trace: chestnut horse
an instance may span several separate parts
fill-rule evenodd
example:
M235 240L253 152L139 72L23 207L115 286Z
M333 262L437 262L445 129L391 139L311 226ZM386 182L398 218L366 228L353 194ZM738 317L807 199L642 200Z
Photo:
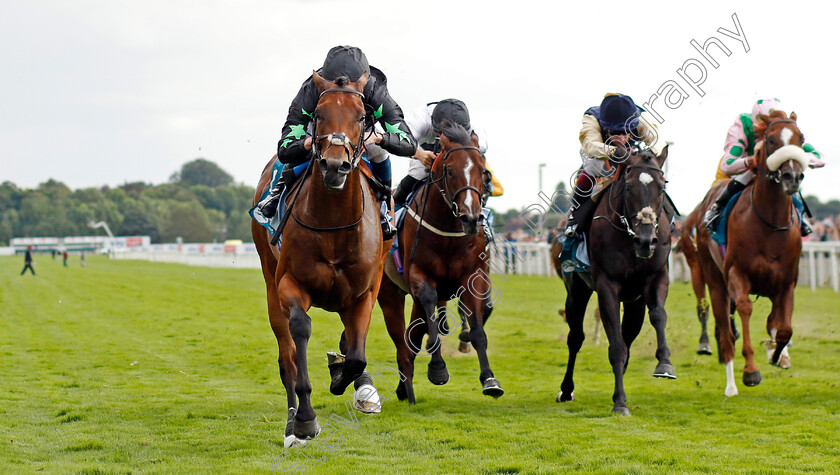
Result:
M573 376L576 357L584 339L583 322L585 311L593 290L597 292L602 321L609 343L609 358L615 377L612 412L629 416L623 384L623 378L629 359L629 348L641 329L644 320L645 306L649 309L650 320L656 331L658 344L656 354L658 364L654 372L655 377L676 378L665 336L665 329L667 317L664 307L669 285L668 258L670 251L670 230L667 216L663 209L666 181L661 168L667 156L667 145L658 157L650 150L629 150L624 147L626 159L621 165L616 180L605 190L596 210L587 241L591 264L591 278L578 273L562 274L567 291L565 310L570 330L567 341L569 352L567 369L557 398L558 402L574 401L574 385ZM620 303L624 305L623 322L620 316Z
M697 251L704 279L709 288L713 311L720 334L720 347L726 366L726 396L738 395L734 374L734 338L728 324L728 306L730 295L734 300L742 322L742 353L745 358L743 382L746 386L755 386L761 382L761 374L754 360L749 328L749 321L752 311L751 294L770 298L773 306L765 326L775 345L768 351L768 359L773 364L779 364L792 334L791 321L801 248L801 236L791 197L799 189L808 160L802 146L804 138L796 123L796 115L792 113L790 119L783 111L773 111L770 116L760 115L756 127L756 140L765 140L756 147L755 162L756 179L745 189L731 211L726 231L727 243L725 256L721 255L720 247L711 238L706 229L701 229L697 237ZM727 182L721 182L709 192L700 207L700 216L709 207Z
M361 375L366 365L365 346L372 311L379 289L388 243L382 240L378 202L371 187L358 167L362 152L365 117L362 92L367 81L366 75L354 83L342 77L331 83L313 72L314 82L321 94L313 116L315 121L311 174L305 175L296 183L287 211L293 219L287 221L280 251L270 244L268 232L256 222L252 222L252 234L261 262L267 293L269 320L278 343L280 375L286 390L289 410L285 442L286 447L303 444L308 439L316 437L320 430L310 398L312 388L308 374L306 349L311 333L311 321L306 311L312 306L339 313L344 327L339 347L346 356L342 367L333 373L330 392L339 395ZM276 155L264 169L255 194L255 204L268 185Z
M707 324L710 308L709 302L706 298L706 284L702 274L696 247L696 235L702 225L703 219L702 203L685 218L680 236L679 247L685 258L690 270L690 279L697 303L696 308L698 319L701 325L701 334L696 352L703 355L711 355L712 351L707 331ZM735 339L740 337L732 315L735 311L734 301L730 301L730 323ZM718 354L720 363L724 363L718 343ZM716 340L719 342L719 330L716 326L715 332Z
M504 392L490 368L487 353L487 339L483 326L491 311L489 269L484 233L480 232L481 200L485 161L478 148L478 138L459 125L444 120L440 139L442 149L433 164L429 178L408 207L405 221L397 236L401 245L404 267L403 274L398 274L392 259L387 259L379 300L389 333L396 347L399 370L404 378L398 383L397 396L415 404L413 384L414 360L421 347L423 335L428 333L427 350L431 355L427 376L433 384L445 384L450 378L441 354L440 333L449 334L446 312L438 312L450 300L459 298L459 314L468 321L471 330L462 332L461 339L470 341L477 351L481 370L479 378L485 395L500 397ZM404 311L406 294L413 297L411 321L406 332Z

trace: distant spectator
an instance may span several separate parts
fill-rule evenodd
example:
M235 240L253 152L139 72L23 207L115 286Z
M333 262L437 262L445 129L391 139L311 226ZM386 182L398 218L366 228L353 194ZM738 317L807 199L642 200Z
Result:
M85 257L85 253L86 252L82 251L80 257L80 263L82 267L86 267Z
M63 264L66 268L68 265L68 254L66 250L65 249L62 253L63 260Z
M32 247L31 245L27 247L25 253L25 265L20 275L24 275L25 271L28 269L30 270L33 276L36 275L33 267L32 266L32 257L31 253Z

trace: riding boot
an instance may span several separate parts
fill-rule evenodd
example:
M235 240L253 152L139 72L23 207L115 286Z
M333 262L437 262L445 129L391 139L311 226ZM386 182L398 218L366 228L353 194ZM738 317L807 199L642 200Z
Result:
M395 205L398 208L405 206L407 199L412 192L421 181L408 174L398 185L393 195Z
M794 195L792 198L792 201L800 222L800 228L801 236L807 236L813 232L813 230L809 224L807 219L805 215L805 207L804 202L800 200L798 196Z
M583 240L583 228L579 229L580 225L586 225L589 217L594 210L594 202L588 197L582 195L577 188L574 189L573 202L573 207L566 222L565 236L579 240Z
M723 192L720 196L709 208L705 213L703 223L706 228L710 230L714 229L723 210L732 197L733 196L747 187L743 184L736 180L731 180L728 184Z
M383 193L380 197L380 219L383 236L384 241L390 240L396 234L397 230L393 223L391 201L390 186L391 188L391 179L381 181L388 191L387 193Z
M283 193L287 183L293 183L295 176L294 168L286 164L279 179L266 197L257 204L257 207L262 215L267 218L271 218L276 214L279 201Z

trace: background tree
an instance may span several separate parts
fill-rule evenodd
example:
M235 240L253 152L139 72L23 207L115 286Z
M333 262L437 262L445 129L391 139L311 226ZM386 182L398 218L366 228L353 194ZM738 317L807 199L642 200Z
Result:
M233 183L233 177L226 172L213 162L202 158L198 158L183 165L179 173L174 174L171 181L185 185L204 185L212 188L229 185Z

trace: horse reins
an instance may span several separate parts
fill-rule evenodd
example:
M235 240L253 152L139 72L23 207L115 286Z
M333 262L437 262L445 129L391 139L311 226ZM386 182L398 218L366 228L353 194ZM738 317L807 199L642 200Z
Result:
M604 215L595 216L593 220L598 218L605 219L615 229L632 237L637 236L630 226L630 222L626 217L626 200L622 200L622 210L624 214L618 212L613 205L613 200L624 192L623 188L618 194L614 194L614 190L611 189L608 201L611 212L618 217L620 222L624 225L624 229L618 226L610 219ZM625 180L626 186L626 173L635 168L643 168L657 171L664 175L664 171L657 166L641 164L629 165L625 168L621 178ZM658 219L654 226L654 233L658 231L659 224ZM617 188L617 183L613 183L611 187ZM661 206L658 214L657 212L657 219L661 211Z
M791 202L791 213L790 220L787 226L780 227L771 223L760 214L755 206L754 198L755 186L753 186L750 193L750 207L753 212L760 221L769 227L774 231L787 231L794 225L794 214L793 205ZM765 174L765 178L769 181L777 183L777 184L781 182L781 166L778 170L771 172ZM797 124L794 120L787 119L770 122L765 129L765 142L766 140L767 133L772 126L779 123L790 123ZM765 156L765 161L768 155L765 147L762 147L761 151Z
M323 160L322 151L319 144L321 140L328 139L329 143L324 151L333 145L340 145L344 147L351 164L351 171L357 168L362 154L364 142L365 118L362 118L362 132L356 144L349 142L346 135L342 132L326 134L313 137L312 154L307 167L302 176L295 184L293 188L295 192L289 205L286 213L281 220L270 242L271 246L276 244L290 216L301 226L309 230L317 232L325 232L336 231L353 228L360 223L364 216L366 201L363 192L362 197L362 210L359 218L351 224L333 227L320 228L305 224L298 217L294 216L292 211L304 182L310 174L315 162ZM353 89L337 88L329 88L320 93L319 100L326 94L335 92L359 95L364 99L364 94ZM313 130L317 130L317 114L313 118ZM360 187L364 193L364 189L360 181Z
M479 203L481 200L481 195L478 189L469 185L462 187L450 196L448 190L448 183L445 170L440 178L434 179L434 172L431 168L426 183L422 210L418 218L413 214L409 213L418 220L418 226L409 258L413 260L416 255L416 251L418 247L420 230L425 227L440 235L447 237L455 237L456 232L443 231L436 227L426 223L425 213L429 195L431 190L429 186L433 184L440 194L455 218L459 218L459 211L454 200L461 192L474 191L479 194ZM446 150L442 157L439 154L433 161L441 160L445 161L453 150L472 149L480 152L480 148L473 146L459 146ZM443 188L438 184L443 180ZM466 236L466 232L461 235Z

